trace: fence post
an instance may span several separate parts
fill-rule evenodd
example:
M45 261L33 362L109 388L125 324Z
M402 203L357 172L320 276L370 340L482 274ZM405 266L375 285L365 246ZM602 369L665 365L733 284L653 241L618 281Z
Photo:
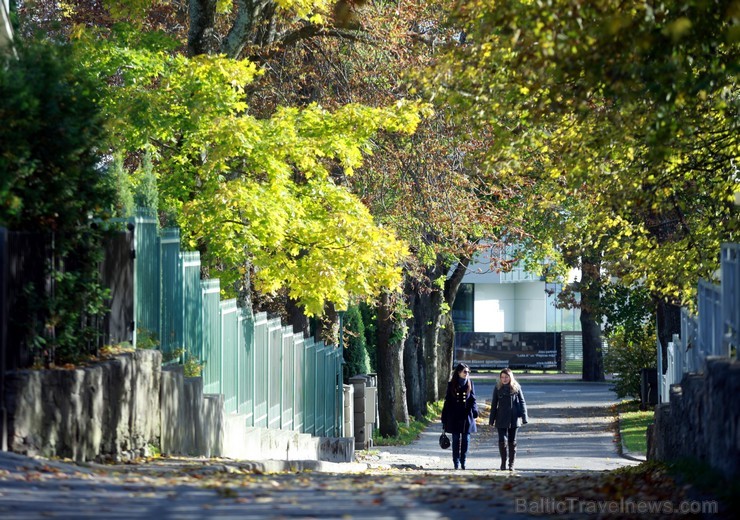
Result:
M735 359L737 359L737 351L740 346L740 244L734 243L724 243L721 249L722 295L722 321L723 351L729 356L734 346L735 352Z
M7 340L7 321L8 317L7 304L7 276L8 271L7 258L7 229L0 226L0 451L7 451L7 411L5 407L5 383Z

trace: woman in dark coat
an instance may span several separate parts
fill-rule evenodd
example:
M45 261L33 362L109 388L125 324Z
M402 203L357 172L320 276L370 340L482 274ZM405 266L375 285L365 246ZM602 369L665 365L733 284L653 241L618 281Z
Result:
M501 470L506 470L507 450L508 443L508 470L513 471L516 453L516 438L517 428L522 424L527 424L528 418L526 403L520 386L509 367L500 371L500 378L493 391L489 421L489 425L495 425L498 430L499 442L499 448L501 459Z
M444 430L452 434L452 455L454 468L466 468L466 458L471 434L477 431L475 420L478 416L478 411L473 383L469 376L470 370L466 364L460 363L456 368L448 384L441 417Z

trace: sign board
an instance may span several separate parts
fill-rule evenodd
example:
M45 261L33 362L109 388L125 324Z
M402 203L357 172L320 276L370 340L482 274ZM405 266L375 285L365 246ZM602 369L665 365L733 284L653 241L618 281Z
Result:
M474 368L482 369L486 368L539 369L537 370L560 369L560 333L489 333L455 332L455 363L463 362Z

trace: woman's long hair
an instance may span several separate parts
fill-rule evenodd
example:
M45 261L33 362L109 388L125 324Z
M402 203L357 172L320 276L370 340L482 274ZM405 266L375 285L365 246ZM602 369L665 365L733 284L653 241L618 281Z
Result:
M468 365L464 363L459 363L454 370L450 380L453 384L454 389L455 388L460 386L460 379L459 372L464 369L470 370ZM470 378L468 376L466 383L466 394L469 395L472 390L472 386Z
M521 388L520 384L517 382L511 369L507 367L501 370L500 375L505 373L509 375L510 381L510 386L512 394L518 393ZM497 382L497 388L499 389L504 385L501 381L500 376Z

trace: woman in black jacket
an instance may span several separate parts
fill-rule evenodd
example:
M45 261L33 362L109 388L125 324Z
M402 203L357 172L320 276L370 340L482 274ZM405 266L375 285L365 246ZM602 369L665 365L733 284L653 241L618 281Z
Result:
M473 383L469 376L470 372L469 366L461 362L456 368L448 384L442 411L442 425L444 430L452 434L452 455L454 468L466 468L466 458L471 434L477 431L475 420L478 416L478 411Z
M501 459L501 470L506 470L507 448L508 443L508 470L513 471L516 453L516 438L517 428L522 424L527 424L528 418L526 403L520 386L509 367L500 371L500 378L493 391L489 421L489 425L495 425L498 430L499 448Z

